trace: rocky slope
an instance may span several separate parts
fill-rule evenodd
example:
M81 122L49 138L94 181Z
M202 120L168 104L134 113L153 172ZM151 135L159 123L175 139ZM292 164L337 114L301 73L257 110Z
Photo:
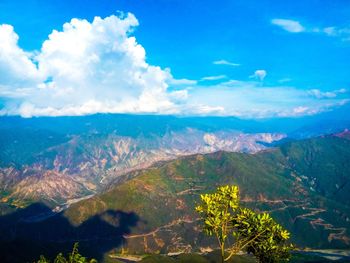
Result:
M207 251L215 247L215 241L203 235L194 207L201 193L214 191L217 186L227 184L239 185L241 192L241 204L258 211L268 211L280 223L292 232L292 239L298 246L318 248L350 248L350 199L348 187L350 179L350 140L338 135L320 137L306 140L286 143L278 147L253 154L218 152L203 155L199 154L179 158L175 160L158 163L147 169L130 172L125 181L110 186L108 191L73 204L61 213L53 214L49 208L35 205L0 218L1 247L10 248L22 241L22 248L30 248L30 252L39 249L54 253L53 248L62 249L70 247L72 242L79 241L85 253L101 259L105 253L123 248L130 253L141 253Z
M213 191L217 185L236 184L240 186L243 204L260 211L268 211L282 224L292 232L294 242L300 246L323 247L350 247L350 192L348 188L350 183L350 141L336 136L328 136L301 141L288 143L277 148L255 154L244 154L219 152L207 155L196 155L165 163L137 174L133 179L114 187L108 192L73 205L65 212L65 216L74 224L78 225L87 220L91 215L101 213L108 209L113 209L137 213L142 220L130 235L125 236L129 250L141 253L146 252L203 249L208 245L204 239L197 224L197 217L194 211L194 204L199 201L199 193Z
M36 145L32 146L32 152L28 151L29 146L23 146L27 154L21 159L5 162L0 166L0 191L3 201L22 207L38 200L44 201L51 206L62 205L69 201L99 192L106 188L111 182L116 183L126 180L124 175L131 171L146 168L157 162L174 159L178 157L199 153L208 153L223 150L233 152L248 152L253 153L267 148L265 145L286 137L282 134L261 133L251 134L234 131L223 131L207 132L190 128L176 131L169 131L162 135L152 134L145 136L141 134L136 137L122 136L115 131L107 134L94 132L72 135L65 141L60 137L56 135L58 143L53 145L48 138L47 148ZM10 159L12 152L8 149L8 156L5 151L1 154L6 155L2 160Z
M278 144L286 135L288 140L304 138L349 128L350 122L347 109L303 118L290 118L255 120L246 120L230 117L184 117L147 115L101 114L86 116L43 118L0 117L0 198L5 206L9 204L22 207L39 200L52 207L62 208L78 199L103 191L108 185L122 182L129 178L124 175L134 170L146 168L158 162L198 153L204 154L222 150L232 152L246 152L253 153ZM8 209L1 209L2 213Z

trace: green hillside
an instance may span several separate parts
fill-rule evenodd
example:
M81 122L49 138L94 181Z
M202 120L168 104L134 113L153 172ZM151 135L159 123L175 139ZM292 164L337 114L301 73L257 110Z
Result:
M291 143L281 146L281 151L286 158L288 158L288 164L296 173L308 177L303 180L318 193L327 198L331 199L349 206L350 204L350 148L350 139L342 138L335 136L329 136L322 138L317 138Z
M103 194L73 205L64 214L72 224L77 226L91 217L109 210L118 210L135 213L140 217L140 221L130 235L126 235L124 247L131 253L144 253L204 250L213 243L203 236L196 220L197 216L194 212L195 203L199 200L199 194L213 191L218 185L235 184L240 185L242 204L257 210L270 212L276 220L292 232L293 241L299 246L326 248L336 247L341 248L349 248L350 210L349 204L350 196L349 186L350 174L350 140L329 136L302 141L287 143L278 148L253 155L221 152L205 155L196 155L160 164L155 167L132 174L132 179L111 189Z
M218 152L205 155L194 155L160 163L147 169L132 172L125 177L126 181L112 186L103 193L74 204L64 211L55 215L47 205L35 204L23 209L16 209L4 205L4 213L0 218L0 253L3 257L3 262L31 262L41 254L52 256L61 251L69 251L74 242L79 242L82 254L102 260L108 258L108 253L117 254L123 251L129 254L136 254L208 252L215 248L216 242L203 234L194 207L199 200L199 194L214 191L219 185L234 184L239 185L241 193L241 204L258 211L266 211L272 214L273 218L292 233L292 240L298 247L350 249L350 191L348 190L350 177L350 140L337 136L327 136L301 141L289 142L278 147L254 154ZM20 246L22 254L15 253Z

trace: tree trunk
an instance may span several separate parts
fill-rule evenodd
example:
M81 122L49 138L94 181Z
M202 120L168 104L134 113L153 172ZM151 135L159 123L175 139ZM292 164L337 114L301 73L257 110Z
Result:
M224 263L225 261L224 259L225 257L224 253L225 254L224 246L223 244L221 247L221 262Z

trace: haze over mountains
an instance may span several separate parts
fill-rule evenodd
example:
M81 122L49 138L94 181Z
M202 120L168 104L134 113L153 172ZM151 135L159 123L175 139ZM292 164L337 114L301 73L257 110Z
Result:
M341 122L334 119L328 123L320 123L318 117L310 117L297 119L245 120L235 118L207 117L184 118L169 116L117 115L93 115L78 117L42 118L25 119L17 117L2 117L0 124L1 137L0 142L0 174L2 197L4 201L19 206L38 200L44 201L51 206L61 206L87 196L100 192L111 183L125 180L124 174L136 169L146 168L157 162L193 154L214 152L219 151L255 153L266 148L283 139L295 139L302 138L339 131L347 127L343 118Z
M197 117L185 118L169 116L123 115L95 115L78 117L36 118L2 117L0 123L0 178L1 210L0 228L3 247L11 250L20 242L21 246L33 252L18 261L31 260L41 253L40 248L50 254L68 247L74 241L82 242L83 250L92 256L102 258L106 252L122 246L132 253L162 253L184 251L203 251L213 247L213 242L203 237L193 208L201 193L213 191L217 186L225 184L236 184L240 186L243 204L257 210L270 212L276 220L292 232L293 240L297 245L318 248L350 248L350 183L350 134L346 129L350 123L339 111L339 115L332 114L329 122L321 122L325 117L316 116L296 119L246 120L233 118L209 117Z

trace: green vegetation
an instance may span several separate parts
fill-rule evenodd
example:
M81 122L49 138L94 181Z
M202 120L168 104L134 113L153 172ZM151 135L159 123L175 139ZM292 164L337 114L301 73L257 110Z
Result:
M219 185L238 185L240 190L241 204L255 211L267 212L278 222L291 233L291 241L301 247L324 248L348 248L346 241L349 234L350 222L347 218L350 213L350 206L346 203L350 200L349 175L350 141L335 137L325 137L288 143L280 147L252 155L248 154L219 152L205 155L195 155L159 164L149 169L131 173L128 181L113 187L107 192L72 205L64 214L74 225L79 225L93 216L98 215L109 209L136 213L143 220L131 230L133 234L140 235L155 232L151 235L141 236L127 239L127 247L130 253L149 253L181 250L182 244L189 245L194 249L211 246L216 242L214 238L207 238L203 233L198 231L196 220L198 216L194 209L199 195L215 191ZM172 238L180 238L179 244L172 242ZM334 188L333 194L326 189L326 183L329 189ZM144 251L145 244L149 244L148 251ZM322 171L316 168L315 164L322 167Z
M98 262L94 259L88 259L80 254L79 255L78 247L78 243L75 243L73 247L72 252L66 257L64 257L62 253L59 253L54 260L53 263L96 263ZM40 259L36 262L39 263L50 263L50 261L43 256L40 256Z
M210 236L215 235L219 244L221 255L221 262L228 261L231 257L244 249L249 252L255 255L260 262L281 262L290 258L289 251L293 246L285 244L290 234L278 224L266 213L258 214L249 209L240 207L239 202L239 188L236 186L222 186L217 188L216 192L212 194L201 194L201 204L196 207L196 211L200 214L204 225L204 230L206 234ZM230 236L234 238L234 245L229 245ZM224 255L228 252L228 255Z
M200 255L193 253L187 254L183 254L176 256L152 255L148 256L138 263L215 263L219 262L220 258L220 251L215 251L207 254ZM331 263L329 262L336 263L343 263L350 261L347 259L341 259L335 260L337 259L332 260L319 256L308 255L297 253L293 253L289 263ZM257 262L255 258L249 255L236 255L227 261L227 263L255 263ZM115 263L122 263L120 262L112 262Z
M237 232L234 235L238 241L242 240L247 243L246 249L248 253L252 253L261 262L267 263L288 261L290 257L290 251L293 247L293 245L287 243L290 236L290 233L272 219L270 215L266 213L258 214L247 208L241 208L238 214L234 220L233 224Z
M141 263L215 263L219 262L220 258L220 255L216 251L211 253L207 254L200 255L195 253L183 254L177 255L179 256L175 256L169 257L171 256L157 255L151 255L147 257L140 261L138 262ZM247 255L236 255L231 258L231 259L226 262L229 263L256 263L256 259Z
M94 255L107 255L112 249L118 254L120 246L111 238L106 247L94 245L101 243L105 234L101 234L101 239L96 238L97 231L88 235L84 229L91 229L91 219L96 220L102 225L119 226L120 218L105 211L121 211L127 213L135 213L140 219L137 224L131 226L122 237L128 253L137 255L157 253L164 254L171 252L209 251L217 241L203 233L195 208L199 195L214 192L219 185L239 185L240 203L253 211L266 212L291 233L291 241L299 247L322 248L349 248L350 210L350 140L330 136L301 141L289 142L273 149L255 154L217 152L212 154L187 156L176 160L160 163L148 169L133 172L127 175L127 180L110 187L108 191L72 205L62 213L39 223L21 221L12 217L2 217L1 231L5 237L12 236L7 233L23 233L22 240L30 240L39 252L34 254L30 259L16 262L32 262L41 253L48 255L56 255L58 251L67 251L57 247L56 238L70 228L74 229L74 238L82 236L89 240L95 238L95 242L80 243L99 261L103 259ZM13 208L4 203L0 207L6 213L13 212ZM52 241L51 247L58 248L53 252L46 244ZM64 220L64 225L57 224L59 216ZM21 212L18 217L31 217ZM33 242L33 237L40 237L40 241ZM266 226L270 224L267 217ZM19 227L26 230L18 231ZM300 255L302 258L311 256ZM248 215L250 219L258 220ZM230 261L239 256L233 256ZM248 251L249 245L244 248ZM111 228L107 227L109 234ZM67 243L69 249L71 244Z
M350 140L341 138L334 136L328 136L326 137L320 137L291 143L287 143L281 146L280 150L287 159L288 156L288 164L296 173L304 176L303 181L316 192L323 196L348 206L350 205L350 200L349 196L350 190L350 161Z

